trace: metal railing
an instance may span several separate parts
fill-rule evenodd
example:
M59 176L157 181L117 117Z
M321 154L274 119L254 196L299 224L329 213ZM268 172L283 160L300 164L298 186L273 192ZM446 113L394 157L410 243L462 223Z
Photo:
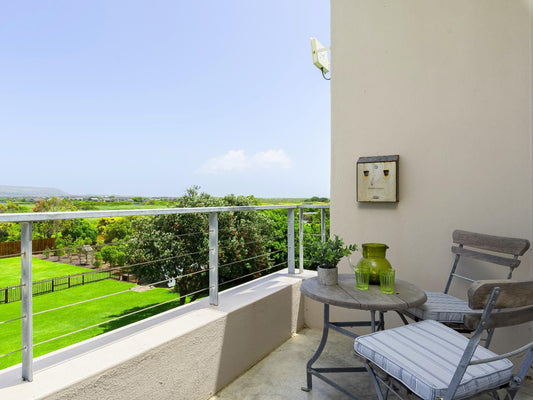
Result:
M21 223L21 281L20 285L21 295L21 317L0 322L0 326L6 323L21 320L22 324L22 331L21 335L22 347L17 350L1 355L2 357L18 352L22 352L22 379L28 381L33 381L33 347L77 332L73 332L33 344L33 316L39 314L91 301L121 293L119 292L93 299L83 301L33 314L32 283L32 224L36 222L75 219L115 217L148 216L201 213L209 215L209 228L208 232L209 252L209 285L209 304L215 306L219 305L219 267L224 268L234 264L230 262L219 266L219 237L218 217L220 213L231 212L273 210L287 209L287 266L289 274L296 274L295 259L295 211L299 209L299 229L298 233L299 245L299 265L298 272L302 274L304 265L304 250L303 246L304 232L304 209L321 209L321 231L320 236L322 241L326 240L326 211L330 205L305 205L247 206L149 209L96 211L0 214L0 223ZM174 299L154 305L84 329L88 329L124 317L177 300ZM179 277L170 277L165 281L155 283L169 282ZM191 272L191 275L206 272L205 270ZM223 283L228 284L244 277L240 277ZM253 272L245 276L257 274ZM286 262L271 267L276 267Z

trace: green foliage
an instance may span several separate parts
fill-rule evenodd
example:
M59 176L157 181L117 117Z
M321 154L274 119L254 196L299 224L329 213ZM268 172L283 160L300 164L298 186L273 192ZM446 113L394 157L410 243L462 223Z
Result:
M107 226L114 223L117 219L114 217L104 217L99 219L96 225L96 226L98 233L98 235L103 236L105 232Z
M65 255L65 248L70 246L71 243L66 239L62 238L59 234L58 236L55 243L54 255L60 257L64 255Z
M124 266L126 262L126 254L115 246L104 246L101 251L101 256L104 262L108 263L112 266Z
M303 201L309 203L329 203L330 201L328 198L324 197L322 197L314 196L310 198Z
M8 241L10 235L11 229L11 228L13 224L9 223L1 223L0 226L0 242L3 242Z
M324 242L316 240L310 243L307 249L309 257L313 260L314 263L322 268L335 268L343 257L350 255L353 251L357 251L357 247L356 244L344 246L343 240L336 234L333 239L328 239Z
M59 233L64 231L72 224L72 220L58 220L56 221L48 221L38 222L34 224L34 233L36 238L50 238ZM73 202L67 199L58 199L56 196L50 199L38 201L33 209L34 212L48 212L71 211L78 209L74 206Z
M108 223L104 228L101 234L104 238L105 242L107 243L126 240L133 232L130 218L122 217L124 218L115 218L114 221Z
M86 244L94 244L96 241L98 232L96 228L91 224L87 221L83 219L74 219L67 221L68 223L64 225L62 232L62 236L69 237L71 241L78 241L77 243ZM83 242L79 242L80 238Z
M96 210L97 208L93 201L75 201L74 204L78 209L83 210Z
M146 283L159 281L176 277L176 289L183 295L199 291L208 287L209 241L209 213L192 213L138 218L132 224L134 230L127 248L128 262L137 265L132 268L134 274ZM259 276L261 271L271 266L272 262L266 255L271 247L272 223L265 214L254 212L225 212L218 215L219 238L219 281L221 285L228 281L238 280L244 275L255 274ZM227 206L245 206L255 204L255 200L250 197L229 195L221 199L213 197L205 193L199 193L197 186L187 190L186 194L178 200L176 205L181 208ZM200 293L194 293L193 299L198 297Z
M33 209L34 212L47 212L68 211L74 211L77 209L74 205L72 201L67 199L59 199L56 197L52 197L51 199L41 200L36 203Z

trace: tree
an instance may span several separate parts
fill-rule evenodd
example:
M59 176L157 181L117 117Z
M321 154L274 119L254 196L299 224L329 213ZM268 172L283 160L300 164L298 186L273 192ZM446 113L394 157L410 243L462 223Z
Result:
M10 235L12 223L1 223L0 226L0 242L3 242L8 241Z
M82 239L84 243L88 243L92 244L96 242L98 232L96 228L87 221L83 219L74 219L69 221L69 223L65 225L62 231L62 236L66 237L70 237L71 241L80 241L77 239Z
M14 213L20 211L21 207L20 206L16 204L11 201L7 201L6 206L7 212L10 213Z
M102 235L106 243L127 240L128 236L132 234L133 230L131 224L131 218L121 217L123 218L117 218L112 222L108 223L103 230Z
M104 246L101 251L102 260L108 263L112 266L124 266L126 259L126 254L115 246Z
M70 211L74 211L77 209L73 204L73 202L67 199L58 199L56 196L50 199L38 201L32 210L35 212L47 212ZM49 238L54 236L59 232L64 231L68 226L72 224L71 220L58 220L54 221L47 221L35 223L34 227L34 231L37 237L45 237Z
M135 265L132 269L135 275L145 283L159 281L176 277L176 289L182 297L179 301L184 305L186 295L191 293L192 301L200 296L199 291L208 287L209 243L209 213L191 213L138 218L132 224L134 230L127 248L128 263ZM230 281L237 283L253 277L239 278L251 274L259 275L261 270L268 268L272 263L267 254L271 239L272 223L266 215L255 212L219 212L219 281L221 285ZM241 206L254 204L254 199L247 197L230 195L220 199L198 191L199 187L191 187L175 206L182 208L198 207Z

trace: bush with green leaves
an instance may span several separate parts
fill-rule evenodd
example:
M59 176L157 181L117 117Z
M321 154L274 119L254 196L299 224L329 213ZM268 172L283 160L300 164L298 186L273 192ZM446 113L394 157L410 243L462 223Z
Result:
M101 251L101 256L104 262L108 263L112 266L124 266L126 262L126 254L115 246L104 246Z
M94 244L96 241L98 232L96 228L86 220L82 219L74 219L69 221L70 223L65 225L61 233L63 237L69 237L74 242L80 243L80 238L84 244Z
M176 278L175 289L182 295L181 304L185 302L185 295L189 294L193 300L199 297L208 286L209 276L209 213L190 213L138 218L131 222L134 230L127 247L128 263L133 265L132 272L144 283L156 282L167 279ZM269 255L272 245L272 221L264 214L251 211L241 212L222 212L218 214L219 250L219 283L222 287L225 282L237 284L261 275L261 271L271 267L274 263ZM180 208L231 206L247 206L256 204L252 197L247 197L230 195L223 198L218 198L199 192L197 186L187 190L186 194L178 200L176 206Z
M343 239L336 235L335 234L333 239L328 239L324 242L316 240L310 243L307 248L307 256L311 259L314 266L319 266L322 268L335 268L343 257L348 256L354 251L357 251L357 246L353 244L345 246Z

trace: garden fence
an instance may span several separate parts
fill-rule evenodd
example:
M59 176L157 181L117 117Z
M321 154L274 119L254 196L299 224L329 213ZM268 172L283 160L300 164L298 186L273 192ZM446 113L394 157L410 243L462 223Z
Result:
M68 289L72 287L78 286L111 278L114 273L111 271L94 271L90 272L53 278L45 280L37 281L33 281L32 295L35 296L62 290ZM11 287L0 288L0 304L21 301L21 285L9 286Z

